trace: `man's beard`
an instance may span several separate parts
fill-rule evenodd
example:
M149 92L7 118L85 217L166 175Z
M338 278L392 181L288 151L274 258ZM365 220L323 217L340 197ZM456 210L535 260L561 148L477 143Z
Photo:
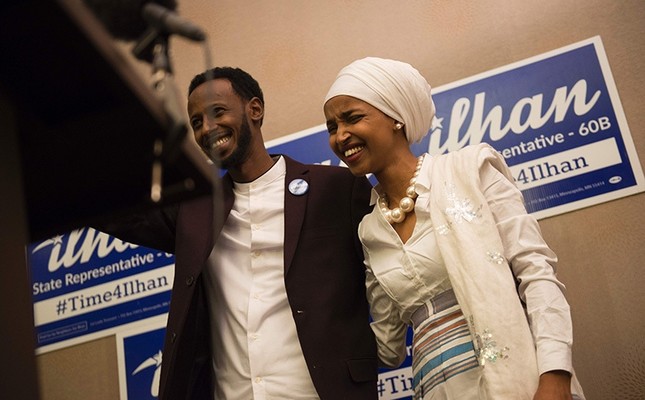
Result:
M229 156L224 159L220 160L215 157L211 156L214 162L219 165L221 169L227 169L238 166L248 159L250 152L252 134L247 120L244 118L240 127L240 131L238 136L235 150Z

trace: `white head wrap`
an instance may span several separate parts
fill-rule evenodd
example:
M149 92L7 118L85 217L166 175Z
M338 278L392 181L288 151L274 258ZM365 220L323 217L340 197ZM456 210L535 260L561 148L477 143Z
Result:
M405 132L409 143L415 143L421 141L429 131L435 114L435 108L431 95L431 87L423 76L413 67L409 64L400 61L369 57L352 62L340 71L325 98L325 103L333 97L341 95L351 96L366 102L397 121L405 123Z

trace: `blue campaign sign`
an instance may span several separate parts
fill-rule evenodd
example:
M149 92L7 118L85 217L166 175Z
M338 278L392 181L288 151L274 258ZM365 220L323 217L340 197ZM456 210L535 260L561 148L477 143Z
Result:
M121 400L153 400L158 399L162 358L162 352L165 329L163 326L157 326L156 330L153 326L148 326L136 331L117 333L117 350L119 362L119 375Z
M525 199L527 210L540 219L644 191L645 179L631 137L600 37L595 37L582 42L434 89L433 96L437 111L431 130L422 142L411 147L416 155L426 152L435 155L457 150L465 146L487 142L504 156ZM320 126L268 142L270 152L287 154L303 162L340 165L340 161L329 148L326 126Z
M169 254L127 243L90 228L84 228L40 242L31 243L27 248L34 313L37 349L43 351L88 340L97 336L114 333L114 328L147 318L167 313L173 279L174 256Z
M631 137L600 37L595 37L585 41L435 89L434 97L437 108L437 117L430 134L429 153L436 154L456 150L466 145L487 142L503 155L512 172L518 187L523 193L528 211L541 218L585 207L643 191L644 187L643 173Z

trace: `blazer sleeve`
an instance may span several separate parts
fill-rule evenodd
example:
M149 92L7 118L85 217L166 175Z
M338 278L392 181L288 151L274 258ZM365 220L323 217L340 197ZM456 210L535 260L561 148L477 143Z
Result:
M177 217L179 209L179 205L174 205L155 209L147 212L139 213L117 217L110 220L94 224L93 228L113 236L121 240L131 243L160 250L169 253L175 253L175 238Z

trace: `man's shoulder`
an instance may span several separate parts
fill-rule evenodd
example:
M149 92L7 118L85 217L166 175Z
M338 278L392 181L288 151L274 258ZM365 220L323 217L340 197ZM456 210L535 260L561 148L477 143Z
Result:
M292 167L299 167L317 173L328 175L353 176L350 170L346 167L330 165L326 164L304 163L285 155L282 155L287 162L287 168Z
M305 164L313 169L322 173L337 174L348 175L352 175L350 170L345 167L337 166L322 164Z

